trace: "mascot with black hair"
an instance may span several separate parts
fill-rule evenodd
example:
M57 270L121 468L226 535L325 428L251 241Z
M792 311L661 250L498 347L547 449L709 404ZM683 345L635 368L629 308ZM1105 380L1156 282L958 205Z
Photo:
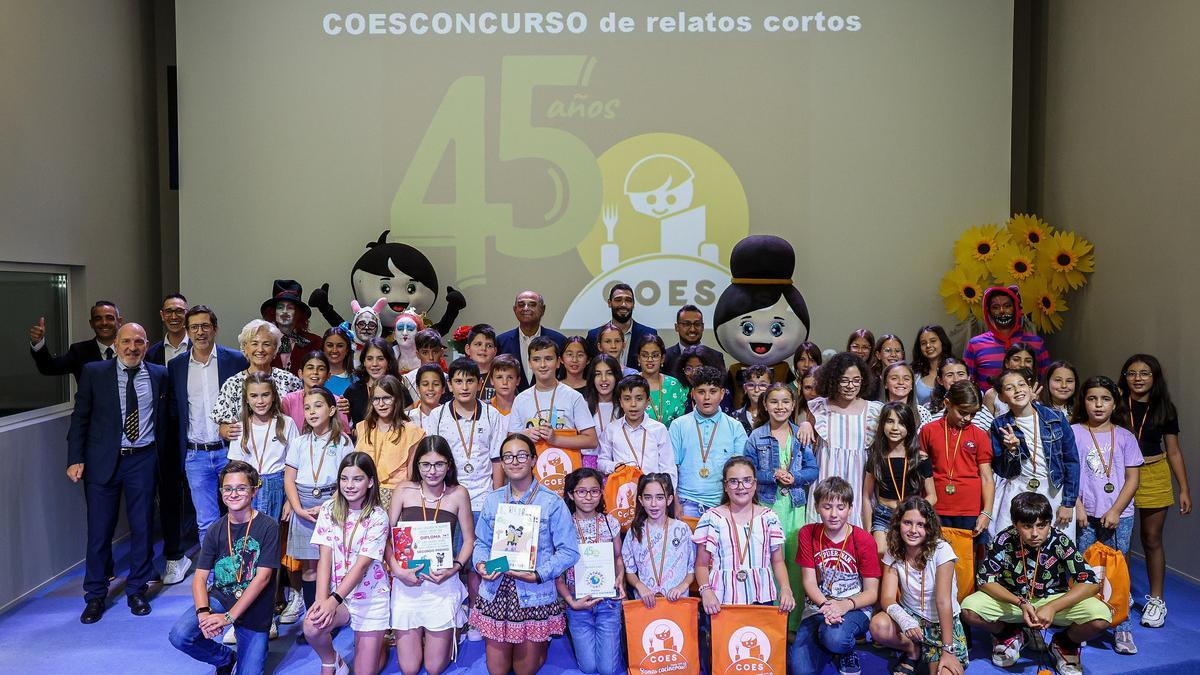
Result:
M386 303L378 313L385 334L390 334L400 314L409 310L425 317L437 299L440 288L436 271L427 257L419 250L406 244L387 241L390 229L382 233L376 241L367 243L366 250L355 263L351 271L351 284L356 302L363 307L373 306L382 297ZM445 298L446 311L438 322L424 321L445 336L449 334L459 313L468 304L462 293L448 285ZM344 320L328 299L329 283L325 283L310 295L309 304L319 310L330 326L339 326Z
M792 281L795 264L795 253L790 243L780 237L769 235L753 235L740 240L733 249L730 257L731 283L722 293L717 302L714 313L715 333L719 345L736 360L728 372L728 383L733 394L735 407L742 408L744 394L738 378L740 371L751 365L761 365L773 369L773 382L790 382L793 376L789 364L797 347L807 339L810 321L805 300Z

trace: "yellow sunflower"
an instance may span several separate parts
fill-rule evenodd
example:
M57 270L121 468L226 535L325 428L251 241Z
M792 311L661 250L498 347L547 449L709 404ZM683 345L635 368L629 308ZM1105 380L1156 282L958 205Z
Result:
M990 224L968 228L955 244L955 263L962 268L980 272L978 276L982 276L982 266L986 264L996 256L997 252L1009 242L1009 235L1000 229L999 225Z
M1006 225L1006 232L1017 245L1029 250L1035 249L1049 237L1055 231L1046 222L1035 215L1029 214L1014 214L1008 221Z
M1038 247L1038 263L1049 278L1051 289L1060 293L1070 289L1078 288L1086 283L1085 274L1093 272L1095 268L1093 245L1084 239L1070 232L1059 232L1053 234Z
M985 281L981 275L974 274L970 269L964 269L960 266L956 266L942 278L939 291L943 297L946 310L960 321L966 320L973 315L977 321L982 321L981 299L985 288Z
M1035 275L1038 269L1035 253L1018 246L1012 244L1003 247L987 265L988 270L996 280L1005 285L1015 284L1020 285Z
M1060 293L1055 291L1046 280L1040 277L1034 277L1019 289L1022 299L1022 309L1032 320L1039 334L1046 335L1056 332L1063 325L1063 313L1067 311L1068 307L1064 297Z

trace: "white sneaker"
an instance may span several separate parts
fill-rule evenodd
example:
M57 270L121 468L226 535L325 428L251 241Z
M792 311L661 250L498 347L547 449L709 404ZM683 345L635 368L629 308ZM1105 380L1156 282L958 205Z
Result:
M177 560L167 560L162 577L162 581L164 585L172 585L182 582L186 577L192 566L192 562L188 557L184 557Z
M237 644L236 635L234 630L232 626L228 629L222 640L223 644L230 646L234 646Z
M476 628L472 626L468 630L466 634L467 638L470 642L478 642L483 640L483 637L480 631Z
M1162 598L1150 596L1146 596L1147 602L1143 611L1141 622L1143 626L1158 628L1164 625L1167 612L1166 604Z
M302 593L290 588L285 588L285 594L288 598L287 602L277 622L286 625L295 624L299 619L304 609L304 606Z
M269 640L274 640L278 638L279 634L278 627L279 623L278 620L273 618L270 626L269 633Z

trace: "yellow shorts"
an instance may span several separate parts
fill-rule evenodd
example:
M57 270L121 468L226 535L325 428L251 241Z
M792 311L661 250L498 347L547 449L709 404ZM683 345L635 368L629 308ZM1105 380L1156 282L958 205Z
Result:
M1015 624L1024 622L1024 616L1020 607L1010 603L1002 602L982 591L976 591L962 601L961 606L963 610L970 610L986 621L996 621ZM1056 626L1066 626L1085 623L1099 619L1111 622L1112 613L1110 608L1094 596L1086 598L1075 605L1057 613L1052 623ZM1033 605L1038 608L1064 594L1054 594L1043 598L1034 600Z
M1143 465L1139 472L1139 486L1135 494L1135 505L1139 508L1160 508L1169 507L1175 503L1172 480L1172 474L1167 460L1163 459L1156 462Z

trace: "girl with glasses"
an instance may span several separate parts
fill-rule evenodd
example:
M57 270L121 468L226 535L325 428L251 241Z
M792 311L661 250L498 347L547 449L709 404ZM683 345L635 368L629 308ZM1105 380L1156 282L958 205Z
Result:
M564 501L573 516L579 547L589 544L610 544L613 548L615 568L613 595L609 597L577 596L574 569L570 569L556 580L557 590L565 603L569 630L578 668L583 673L609 675L622 672L621 637L623 615L621 602L625 599L624 572L621 550L620 525L614 517L606 513L603 491L603 476L598 470L585 467L572 472L565 478Z
M391 628L396 629L398 664L402 673L415 674L423 668L431 675L438 675L446 670L453 657L457 629L466 619L462 601L468 596L459 574L469 563L475 543L475 530L469 491L458 483L458 473L451 447L443 437L434 435L423 438L415 447L409 480L402 483L395 490L389 512L389 521L395 528L406 522L423 521L449 524L452 539L461 538L461 545L450 560L419 574L401 566L392 549L395 540L389 536L387 566L392 576L391 593Z
M410 474L410 457L413 447L426 435L421 426L409 420L403 412L404 388L400 379L392 375L383 375L371 388L370 406L364 419L355 426L357 442L354 449L370 455L379 472L381 501L385 509L389 508L393 490Z

